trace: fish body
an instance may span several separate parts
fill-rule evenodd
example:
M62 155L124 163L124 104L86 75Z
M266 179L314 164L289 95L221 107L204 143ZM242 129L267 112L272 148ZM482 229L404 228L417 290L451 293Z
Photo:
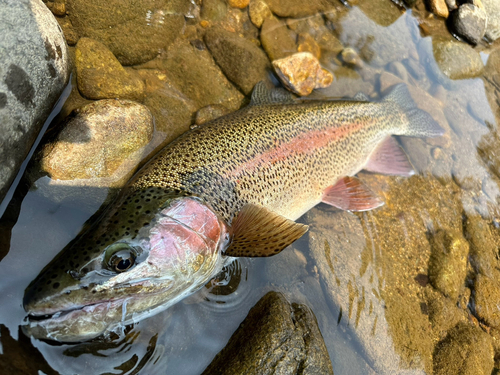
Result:
M391 135L428 137L441 135L443 131L428 114L416 108L405 85L398 85L381 102L370 102L363 95L349 101L295 101L281 91L269 91L260 83L255 89L250 106L210 122L185 134L167 146L133 177L117 200L90 229L84 232L65 248L27 288L23 304L32 319L27 328L34 336L62 341L78 341L94 337L120 324L136 321L168 307L200 288L220 271L229 256L273 255L305 232L305 226L292 222L322 201L343 209L362 210L374 208L382 203L352 176L363 169L390 174L411 175L411 166Z

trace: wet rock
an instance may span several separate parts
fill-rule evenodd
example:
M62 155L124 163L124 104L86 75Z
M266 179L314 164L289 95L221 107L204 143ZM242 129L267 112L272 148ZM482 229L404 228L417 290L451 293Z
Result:
M396 61L390 63L387 68L389 72L393 73L396 76L402 80L406 82L408 81L408 75L407 71L405 67L401 62Z
M475 315L489 326L496 328L500 328L500 310L498 307L500 303L500 283L496 280L480 274L475 278L473 294L474 302L474 307Z
M449 82L446 78L453 80L459 80L477 77L483 72L483 64L480 55L471 47L464 43L443 39L435 36L432 42L432 52L437 66L430 64L431 69L439 83L446 87L450 87Z
M495 0L482 0L483 5L485 11L488 16L487 24L486 28L485 35L488 40L493 41L497 40L500 36L500 3Z
M429 278L431 283L434 287L455 302L458 297L465 280L467 265L467 259L469 251L469 245L463 236L461 232L455 231L438 230L431 238L431 254L429 262Z
M232 7L243 9L247 7L249 4L250 0L228 0L228 4Z
M213 22L221 21L226 18L227 10L227 5L226 1L220 0L205 0L202 4L200 16L203 20L207 20Z
M233 335L224 349L219 353L205 370L203 375L216 374L220 375L239 374L304 374L334 374L327 350L313 314L305 305L294 304L290 305L281 294L274 292L269 292L252 308L238 329Z
M98 0L90 2L83 0L67 0L68 14L75 29L80 36L87 37L100 41L110 49L122 65L136 65L150 60L156 57L160 52L165 51L181 31L184 24L184 15L190 7L190 2L182 0L175 0L167 2L160 0L135 1L131 0Z
M426 288L425 292L427 299L427 311L429 316L429 320L432 325L434 331L438 333L438 337L443 338L448 330L452 328L461 321L466 323L467 319L467 315L462 309L458 308L456 302L444 297L442 295L430 288Z
M0 8L0 50L4 51L0 62L0 202L9 188L49 114L68 81L70 70L68 52L60 27L52 14L40 0L5 1Z
M450 12L451 11L456 10L458 8L456 0L445 0L447 6Z
M291 91L302 96L307 96L316 88L324 88L329 86L333 80L333 75L327 71L321 68L318 60L310 52L301 52L285 58L273 61L273 66L282 84Z
M436 15L444 18L448 18L449 14L449 11L446 3L445 0L428 0L429 7L432 13Z
M321 49L319 45L310 34L303 33L298 35L298 52L308 52L310 53L318 59L321 57Z
M311 0L307 2L307 6L304 6L304 2L300 0L267 0L267 4L273 13L280 17L285 17L298 18L312 16L316 14L325 11L332 6L325 0Z
M45 145L41 152L41 168L48 173L53 180L88 180L80 181L80 185L106 186L116 186L126 181L142 159L142 150L152 140L154 128L152 115L148 108L132 101L107 99L95 102L81 108L74 117L70 118L55 140Z
M482 39L485 33L487 22L487 16L485 10L472 4L464 4L459 7L458 11L454 12L453 19L453 25L458 35L461 36L471 43L476 44Z
M95 40L88 38L81 38L76 45L75 63L76 67L78 88L82 95L90 99L111 99L115 98L135 100L141 102L144 98L144 83L134 71L126 71L112 53L101 43Z
M260 39L263 47L271 61L289 56L297 51L295 41L290 32L290 31L283 22L273 17L274 18L268 18L263 22L261 30Z
M459 375L488 375L492 373L493 367L493 350L491 337L479 328L466 323L459 323L456 327L450 330L446 338L439 343L436 347L434 355L434 375L441 375L456 374Z
M67 43L70 46L75 46L78 41L79 37L70 21L69 17L65 17L63 18L56 18L57 21L62 30Z
M344 49L341 53L341 57L344 63L355 67L359 67L359 68L363 66L363 63L361 59L354 49L348 47Z
M212 104L223 104L232 111L239 109L244 97L227 79L221 71L207 50L200 50L191 45L189 42L181 40L170 48L165 58L160 58L143 66L143 68L159 67L163 71L168 72L167 76L170 83L184 95L195 103L197 109Z
M365 62L376 67L382 67L395 60L402 60L409 57L410 53L415 47L412 38L412 33L418 33L413 23L408 21L405 17L401 17L398 10L398 18L394 22L384 28L370 19L358 8L354 6L347 15L340 19L340 25L342 32L340 36L340 40L344 46L354 48ZM392 2L384 2L389 6L393 6Z
M465 234L470 244L470 262L475 271L476 272L491 278L495 277L495 268L499 267L496 257L498 253L496 242L492 234L488 223L478 215L467 215L467 218L464 223Z
M272 13L267 4L264 0L250 0L249 7L249 15L252 22L256 27L260 28L266 18L272 18Z
M256 83L266 78L267 71L270 70L271 66L266 54L252 42L235 34L218 27L213 27L206 32L205 37L205 41L213 57L224 73L229 79L247 95L250 94Z
M210 105L205 107L204 107L197 111L195 119L195 124L198 126L230 113L228 109L222 105Z

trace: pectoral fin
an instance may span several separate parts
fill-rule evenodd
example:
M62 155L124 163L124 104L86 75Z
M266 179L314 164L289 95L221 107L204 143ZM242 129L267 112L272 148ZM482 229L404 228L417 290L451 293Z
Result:
M338 181L335 185L331 186L324 191L322 201L323 202L343 210L354 211L367 211L378 207L384 204L371 190L358 179L354 177L345 177Z
M383 141L380 144L372 153L364 169L373 172L392 175L406 176L407 177L412 176L414 172L413 168L406 155L397 142L391 135Z
M277 254L304 234L309 229L307 225L300 224L279 215L261 206L253 204L246 204L233 221L232 228L232 241L225 253L225 255L237 257L265 257Z

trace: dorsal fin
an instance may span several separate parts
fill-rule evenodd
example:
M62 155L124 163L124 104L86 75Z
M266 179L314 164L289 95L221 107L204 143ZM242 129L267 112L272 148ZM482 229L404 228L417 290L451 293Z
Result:
M254 87L252 94L250 105L280 104L287 103L291 103L295 102L296 97L285 89L273 87L271 89L265 81L259 81Z
M247 204L241 210L233 221L231 229L232 237L232 241L225 253L225 255L237 257L265 257L277 254L308 231L308 226L294 222L261 206L253 204Z

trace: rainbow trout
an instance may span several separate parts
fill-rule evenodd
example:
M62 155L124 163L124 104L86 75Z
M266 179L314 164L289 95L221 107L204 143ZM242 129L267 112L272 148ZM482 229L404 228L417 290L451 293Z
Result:
M301 101L280 89L269 90L262 82L255 87L249 106L186 133L163 149L131 179L118 198L89 229L77 236L40 274L27 288L23 303L28 315L26 330L35 337L68 342L90 339L123 324L130 324L165 309L198 290L219 272L231 257L275 255L307 232L307 226L293 221L322 201L343 210L360 211L376 208L383 203L353 175L363 169L374 172L407 176L413 173L411 165L392 135L431 137L442 135L443 131L430 115L416 108L405 85L397 85L381 102L370 102L366 96L359 94L351 101Z

